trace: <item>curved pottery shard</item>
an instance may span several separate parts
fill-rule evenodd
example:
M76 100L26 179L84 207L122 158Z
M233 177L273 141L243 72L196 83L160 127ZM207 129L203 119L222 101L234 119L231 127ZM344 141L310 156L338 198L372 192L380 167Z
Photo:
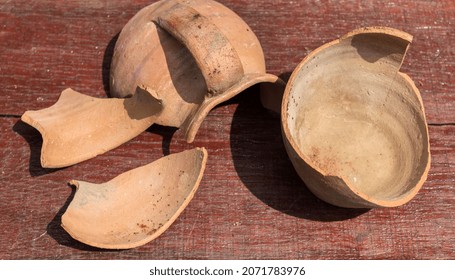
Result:
M113 97L124 98L132 96L131 101L96 99L63 93L60 101L54 107L41 111L24 113L23 120L35 127L43 134L44 141L42 161L43 167L61 167L68 166L93 157L116 147L144 131L153 123L166 126L178 127L184 130L187 142L192 142L202 122L211 109L256 83L265 82L274 83L280 80L275 76L266 73L264 55L259 41L248 25L236 14L221 4L211 0L162 0L142 9L125 25L116 43L110 73L110 91ZM141 95L137 98L138 88L146 89L150 95L147 99L145 90L139 91Z
M125 249L137 247L147 243L161 235L176 219L192 199L202 178L207 158L206 149L195 149L167 156L145 166L124 173L104 184L94 184L77 181L71 181L77 188L75 196L62 218L62 227L76 240L95 247L111 249Z
M43 137L43 144L41 154L41 166L51 168L64 167L92 158L116 147L135 137L144 131L155 122L156 116L162 109L161 101L153 97L154 93L137 87L136 93L133 97L125 99L111 98L95 98L81 94L71 89L63 91L57 103L47 109L25 112L21 118L25 122L37 129Z
M428 131L423 105L420 94L413 82L406 74L399 72L404 57L413 36L392 28L374 27L356 30L339 39L325 45L310 53L294 71L286 88L281 109L283 136L287 151L295 168L310 190L320 198L332 204L343 207L367 208L399 206L411 200L417 193L426 179L430 166L430 151Z
M163 100L163 111L156 124L178 127L184 130L187 142L192 142L204 118L217 105L233 97L252 85L263 82L274 83L278 81L278 77L266 73L264 54L259 41L251 29L238 15L218 2L210 0L163 0L146 7L139 12L125 25L116 43L110 74L111 95L118 97L132 96L137 85L144 85L155 90L159 99Z

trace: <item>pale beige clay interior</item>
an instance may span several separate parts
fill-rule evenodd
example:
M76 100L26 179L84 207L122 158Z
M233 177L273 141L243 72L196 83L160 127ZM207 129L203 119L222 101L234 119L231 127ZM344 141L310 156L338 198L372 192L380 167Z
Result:
M70 182L77 187L76 195L62 218L62 227L74 238L82 242L96 247L114 249L123 249L136 247L144 244L154 239L164 232L175 220L192 199L199 185L206 165L207 151L199 148L164 157L152 163L124 173L110 181L102 184L95 184L78 181Z
M294 74L292 87L289 94L286 120L292 139L308 163L324 175L341 177L355 192L374 199L388 201L401 198L413 189L418 183L426 169L428 161L428 142L423 108L412 82L405 74L398 72L409 42L404 39L376 33L367 33L345 38L315 52L307 58L300 70Z

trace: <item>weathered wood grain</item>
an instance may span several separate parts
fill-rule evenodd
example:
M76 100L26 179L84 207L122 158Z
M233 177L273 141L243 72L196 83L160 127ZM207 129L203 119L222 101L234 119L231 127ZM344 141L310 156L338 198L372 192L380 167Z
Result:
M2 183L0 187L1 216L0 223L2 230L0 258L66 258L124 259L147 258L189 258L193 259L258 258L419 258L453 258L455 247L455 223L452 212L455 202L454 180L455 164L455 126L431 127L433 162L428 181L414 200L402 207L390 209L352 210L333 207L315 198L304 186L290 164L282 144L279 120L259 106L257 94L250 90L231 104L218 108L210 114L202 127L197 141L193 144L184 144L183 137L178 131L169 142L169 152L177 152L192 146L204 146L208 148L209 157L208 166L199 190L194 199L173 226L155 241L134 250L105 252L92 249L71 239L59 226L62 207L70 201L72 190L64 183L73 178L100 183L109 180L117 174L157 159L167 152L162 146L163 137L169 139L173 131L165 128L154 128L115 150L92 160L61 170L42 170L38 163L40 138L37 132L14 118L1 119L2 138L6 140L1 147L1 161Z
M131 16L151 1L102 1L0 0L0 203L0 259L270 259L335 259L380 258L403 259L455 259L455 125L455 86L453 74L455 67L455 4L452 0L438 1L252 1L232 0L220 1L241 15L257 34L263 45L269 71L275 74L287 74L313 49L355 28L370 25L385 25L405 30L415 36L402 69L413 78L422 94L430 127L432 166L427 182L415 199L405 206L391 209L352 210L333 207L317 199L304 187L288 159L282 143L279 118L260 107L257 86L212 111L203 124L193 144L186 144L182 133L171 128L153 127L133 140L102 156L65 169L45 170L39 166L41 139L38 132L18 120L24 110L44 108L53 104L62 90L69 87L93 96L105 96L107 74L116 35ZM146 164L164 155L198 146L206 147L209 154L208 165L201 185L193 201L168 231L154 241L137 249L121 251L103 251L88 247L71 239L60 226L60 217L71 200L72 190L66 183L70 178L100 183L132 168Z

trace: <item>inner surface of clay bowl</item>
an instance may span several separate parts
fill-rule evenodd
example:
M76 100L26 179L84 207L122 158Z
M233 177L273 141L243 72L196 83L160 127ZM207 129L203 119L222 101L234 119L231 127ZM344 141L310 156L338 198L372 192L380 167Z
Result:
M299 156L311 167L324 176L335 176L341 178L354 194L379 206L396 206L393 201L398 201L415 194L423 183L422 178L426 174L429 163L429 154L427 130L423 108L418 91L409 77L398 71L409 41L383 34L357 34L357 35L327 44L309 55L294 72L288 85L283 104L283 129L290 144ZM312 190L315 186L311 179L301 174L302 178ZM317 194L324 190L314 190ZM343 203L334 203L344 207Z

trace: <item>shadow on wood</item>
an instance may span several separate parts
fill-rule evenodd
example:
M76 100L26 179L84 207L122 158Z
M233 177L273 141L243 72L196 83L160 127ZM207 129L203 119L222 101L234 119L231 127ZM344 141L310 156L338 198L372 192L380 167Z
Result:
M103 86L106 94L109 98L110 96L110 71L112 59L116 42L117 42L120 32L119 32L111 39L105 49L103 58L102 67L101 66L102 72Z
M163 156L166 156L170 154L170 146L172 139L178 128L162 126L160 125L155 124L146 130L146 131L150 133L156 134L162 136L163 139L162 144Z
M90 246L82 243L74 239L62 228L61 223L61 217L66 211L69 205L73 199L76 192L76 187L71 187L68 183L68 186L72 188L71 194L66 201L62 207L48 225L47 228L47 234L55 240L61 245L85 251L96 251L100 252L107 251L113 251L111 250L101 249Z
M42 139L41 135L37 130L25 123L20 120L18 120L13 127L13 131L17 133L23 137L27 142L30 148L29 172L32 177L36 177L52 173L57 171L61 169L57 169L43 168L40 161L41 155Z
M370 209L348 209L332 206L320 200L310 192L295 171L287 155L282 139L280 118L274 113L269 112L261 106L259 98L259 87L255 86L238 97L239 104L234 114L231 129L231 148L234 165L239 177L248 189L258 198L271 207L288 215L311 220L328 222L352 219L366 212Z

